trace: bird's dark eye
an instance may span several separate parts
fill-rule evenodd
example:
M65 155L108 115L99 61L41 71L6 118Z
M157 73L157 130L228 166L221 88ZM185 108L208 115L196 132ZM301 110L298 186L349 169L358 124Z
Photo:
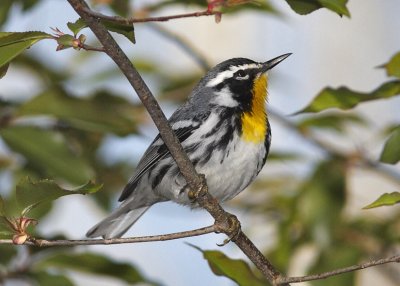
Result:
M236 72L236 76L242 78L246 76L246 74L244 70L239 70Z

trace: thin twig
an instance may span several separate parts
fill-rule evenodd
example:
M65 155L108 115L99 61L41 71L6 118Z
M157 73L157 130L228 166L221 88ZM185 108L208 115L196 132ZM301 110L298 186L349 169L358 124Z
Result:
M106 20L112 22L124 24L128 25L129 24L137 23L154 22L163 22L168 21L173 19L177 19L193 17L199 17L206 16L219 15L222 13L218 11L212 11L208 10L204 11L181 14L165 16L156 17L140 18L126 18L119 16L110 16L102 14L103 13L96 12L88 8L82 8L81 12L84 12L89 15L98 19Z
M87 51L94 51L101 52L105 52L104 48L100 47L95 47L83 44L80 48Z
M167 234L159 235L136 237L123 238L103 239L98 239L76 240L56 240L34 239L28 240L22 244L28 245L32 245L41 247L58 246L67 246L90 245L101 245L116 244L137 243L163 241L173 240L182 238L198 236L215 232L216 228L215 224L210 226L188 231ZM13 244L13 241L10 239L0 239L0 244Z
M305 276L295 277L286 277L278 279L278 283L298 283L302 282L315 280L319 280L334 276L367 268L389 263L400 263L400 255L396 255L391 257L367 262L358 265L354 265L349 267L342 268L331 271L318 274Z

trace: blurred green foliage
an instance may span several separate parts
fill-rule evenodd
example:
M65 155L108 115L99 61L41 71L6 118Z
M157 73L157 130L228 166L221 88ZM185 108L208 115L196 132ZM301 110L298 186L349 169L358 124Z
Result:
M392 97L400 94L400 81L396 80L394 81L390 81L383 84L376 89L371 92L366 92L368 93L354 91L346 87L340 87L336 89L329 87L322 90L309 105L299 112L319 112L325 110L329 108L337 108L341 109L346 110L353 108L359 104L359 103L379 99L383 99Z
M302 15L308 14L322 8L326 8L340 15L344 15L345 16L350 17L350 13L346 5L349 0L286 0L286 1L294 11Z
M103 185L102 191L91 195L101 208L109 209L115 195L127 181L132 171L125 161L110 165L99 156L99 151L108 136L125 137L132 134L139 135L139 126L147 120L143 107L126 99L124 94L101 89L84 97L74 94L67 86L74 76L66 69L56 69L42 60L22 52L40 40L49 40L51 35L41 32L13 33L0 32L0 79L5 80L10 61L16 68L28 70L41 83L41 91L25 100L0 101L0 135L9 150L0 156L0 172L11 173L15 188L1 190L0 202L0 235L10 238L13 234L4 222L4 218L18 216L20 211L41 204L28 214L38 220L44 219L51 209L53 200L67 194L93 192ZM251 214L272 217L276 225L276 243L264 252L281 271L287 272L295 254L304 248L312 246L315 257L307 268L310 273L316 273L354 264L368 258L389 252L400 241L399 213L394 211L392 216L382 219L353 218L346 214L349 192L348 180L354 160L359 160L358 155L326 150L328 155L316 161L306 178L289 173L261 178L252 187L251 193L257 200L242 200L238 206ZM0 284L11 278L23 280L34 285L74 285L69 273L78 272L111 277L129 284L142 283L149 285L159 285L140 273L134 265L114 261L103 255L82 251L77 248L40 248L30 247L21 267L15 267L14 260L19 258L19 248L0 244ZM347 87L323 89L308 106L298 113L310 113L305 117L298 117L287 125L293 131L312 141L315 130L334 131L339 136L347 137L347 126L370 126L368 122L352 109L363 102L383 99L399 95L400 85L398 79L385 82L372 92L357 92ZM172 102L183 101L201 75L195 72L182 74L162 73L157 64L148 59L135 59L135 64L142 73L151 74L160 85L160 100ZM245 261L232 259L220 252L199 249L215 274L225 276L240 285L266 285L259 273ZM328 9L340 15L350 16L345 0L285 0L296 13L307 14L322 8ZM391 126L391 133L382 146L381 156L374 164L396 164L400 159L400 145L399 126ZM0 25L6 23L12 6L27 11L39 4L39 0L4 0L0 6ZM91 0L92 5L105 6L116 15L131 16L132 0ZM269 2L231 6L236 2L227 0L223 12L234 13L249 9L263 13L280 13ZM145 13L157 12L171 5L193 5L206 9L206 1L166 0L144 8ZM326 280L310 282L313 285L357 285L356 274L350 273ZM304 156L291 152L272 152L269 158L270 164L282 161L305 161ZM399 54L395 54L384 66L388 75L399 78L400 65ZM120 75L117 68L96 72L87 82L90 84ZM368 207L398 204L398 192L384 195ZM68 25L74 37L85 27L84 23L76 22ZM133 25L118 31L134 42ZM36 237L42 236L37 229L28 229ZM79 188L90 180L97 182ZM267 186L270 192L261 192Z
M203 255L204 259L206 259L213 273L219 276L224 276L229 278L241 286L259 286L266 285L267 281L258 275L258 276L253 272L249 266L244 260L236 259L231 259L226 256L222 252L218 251L203 250L196 246L188 244L191 246L200 251Z

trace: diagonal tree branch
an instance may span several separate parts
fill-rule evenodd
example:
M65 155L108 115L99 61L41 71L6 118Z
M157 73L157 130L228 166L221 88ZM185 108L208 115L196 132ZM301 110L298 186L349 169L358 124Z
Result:
M199 205L207 210L212 215L215 220L218 231L227 234L249 258L265 276L271 284L275 285L274 281L280 277L281 275L263 255L259 249L249 240L245 234L240 231L240 224L236 217L224 211L217 201L208 192L204 176L197 174L187 155L184 151L179 141L169 125L167 120L154 97L136 69L109 33L107 29L102 25L97 17L88 12L90 9L84 0L67 0L74 9L87 24L102 44L106 53L111 57L121 70L137 93L139 97L151 116L158 129L163 140L176 162L190 189L191 197L196 200Z

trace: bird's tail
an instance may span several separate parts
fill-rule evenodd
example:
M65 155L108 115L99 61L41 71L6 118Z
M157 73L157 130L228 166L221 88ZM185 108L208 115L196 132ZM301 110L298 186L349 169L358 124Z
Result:
M100 222L91 228L86 234L87 237L93 238L101 236L106 239L112 238L116 238L120 237L139 219L150 206L143 207L135 209L128 208L128 205L121 205L121 206Z

